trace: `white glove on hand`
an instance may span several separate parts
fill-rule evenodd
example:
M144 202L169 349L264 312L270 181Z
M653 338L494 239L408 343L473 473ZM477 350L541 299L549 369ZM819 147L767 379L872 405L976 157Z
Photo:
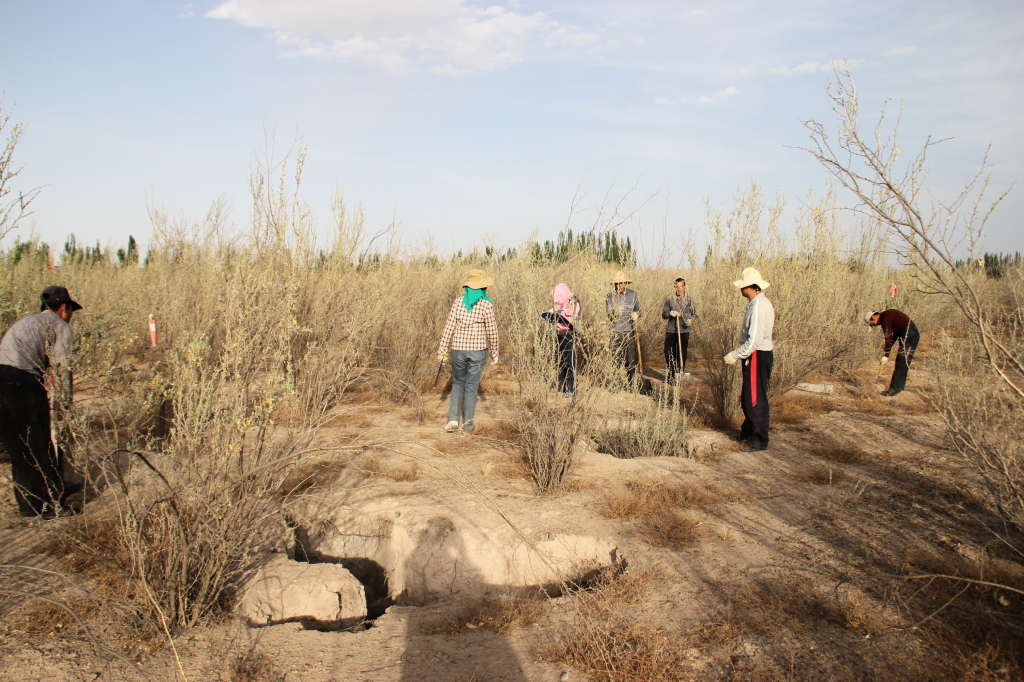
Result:
M447 359L448 355L442 352L437 354L437 359L439 363L443 362Z
M499 362L499 354L496 352L491 355L492 364L498 364Z
M735 365L738 361L738 359L733 352L730 352L723 357L723 361L728 365Z
M680 313L677 311L673 310L670 312L670 316L674 318L676 318L680 317Z
M686 318L684 321L684 323L688 326L692 325L693 319L694 318Z
M882 356L880 360L880 365L885 365L888 359L887 356Z
M631 320L635 322L638 318L640 313L634 312L630 315Z

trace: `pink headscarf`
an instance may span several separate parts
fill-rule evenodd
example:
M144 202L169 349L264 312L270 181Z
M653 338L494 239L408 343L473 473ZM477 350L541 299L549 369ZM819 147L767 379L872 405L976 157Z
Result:
M560 315L571 323L575 322L580 313L581 307L579 303L575 298L573 293L566 283L557 283L551 293L554 303L554 310L556 314ZM556 331L568 331L570 327L561 321L556 321Z

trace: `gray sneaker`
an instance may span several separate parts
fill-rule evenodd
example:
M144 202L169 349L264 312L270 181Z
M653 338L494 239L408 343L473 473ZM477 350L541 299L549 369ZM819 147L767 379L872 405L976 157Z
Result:
M467 434L471 434L475 428L475 424L472 420L464 423L462 427L463 432Z

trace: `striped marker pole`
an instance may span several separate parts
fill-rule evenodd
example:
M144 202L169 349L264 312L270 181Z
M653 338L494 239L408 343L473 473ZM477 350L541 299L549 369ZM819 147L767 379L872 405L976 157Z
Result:
M158 344L157 327L154 315L151 312L148 317L148 328L150 340L150 346L155 348Z

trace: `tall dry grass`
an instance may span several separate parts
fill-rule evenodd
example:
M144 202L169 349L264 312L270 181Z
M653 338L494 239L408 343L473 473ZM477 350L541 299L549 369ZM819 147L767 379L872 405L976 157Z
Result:
M149 615L150 626L171 635L229 607L235 592L266 551L287 539L283 519L302 486L293 485L309 457L323 447L316 430L327 414L357 391L387 405L404 402L420 408L436 367L434 350L449 307L469 266L492 272L503 358L518 387L513 408L517 445L539 491L558 490L572 471L581 437L606 434L613 424L596 420L598 399L629 388L612 360L603 302L616 266L580 253L561 263L534 264L524 248L520 257L409 258L372 245L362 220L337 201L335 239L327 249L314 245L311 214L301 199L302 156L287 164L256 169L250 233L244 238L227 238L224 208L216 204L202 220L187 224L153 210L156 244L145 267L77 264L46 272L35 259L3 260L0 314L5 325L35 310L38 292L46 284L63 283L86 308L76 316L78 409L65 424L64 441L90 488L103 493L87 508L83 523L113 518L111 566ZM659 364L665 323L659 311L676 275L685 274L700 315L692 341L704 365L717 411L727 420L735 411L738 373L719 361L735 340L744 302L730 283L745 265L757 266L774 285L768 292L778 311L775 392L813 373L828 373L858 363L870 351L857 315L878 300L891 275L879 262L853 253L839 235L827 200L801 211L795 246L782 240L781 211L766 206L756 189L741 195L728 216L709 212L708 229L714 238L704 266L685 271L637 267L631 273L643 307L639 325L647 365ZM622 456L688 454L685 387L619 427L615 449ZM553 331L538 315L551 306L549 291L558 282L567 281L583 302L577 395L570 400L554 394L555 344ZM161 341L157 349L148 348L144 321L150 312L158 319Z

